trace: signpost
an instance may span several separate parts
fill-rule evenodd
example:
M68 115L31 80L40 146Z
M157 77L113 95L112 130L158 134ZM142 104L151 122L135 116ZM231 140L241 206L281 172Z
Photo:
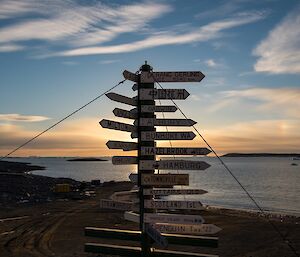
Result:
M109 140L106 144L109 149L122 149L123 151L138 150L138 144L134 142L130 142L116 141Z
M194 148L174 147L143 147L142 146L141 151L144 155L150 155L154 154L159 155L206 155L210 153L211 152L209 149L205 148Z
M144 201L144 205L146 208L153 209L172 209L177 210L181 209L190 210L204 210L205 208L200 201L175 201L155 200L146 200Z
M136 127L132 125L119 122L112 121L104 119L99 122L99 124L104 128L112 129L116 130L120 130L123 131L132 132L136 131Z
M161 223L180 224L187 224L192 225L199 224L197 225L204 223L204 220L202 216L198 215L190 215L174 214L154 213L146 213L144 218L145 222L154 224L157 223Z
M138 117L137 114L130 111L124 110L119 108L115 108L113 111L114 115L118 117L126 118L131 119L136 119Z
M207 191L206 190L198 189L175 189L162 188L158 189L144 189L143 194L146 195L164 196L173 195L199 195L207 193Z
M139 122L140 126L192 126L196 124L196 122L190 119L165 119L147 118L140 118ZM134 125L138 125L138 121L136 121L135 120Z
M200 201L170 200L157 200L158 196L199 194L204 194L208 192L201 189L173 189L173 185L189 185L189 174L154 174L156 169L165 170L204 170L211 166L207 162L199 161L170 159L157 160L155 155L204 155L209 154L210 150L206 148L162 147L156 147L156 140L193 140L196 135L191 131L156 132L155 126L194 126L196 121L189 119L156 118L155 112L169 113L177 111L177 106L169 105L156 106L155 99L184 100L190 95L185 89L155 89L154 82L200 82L205 76L199 71L152 72L152 67L145 63L138 72L134 73L126 70L123 73L124 78L134 82L132 89L137 92L137 97L129 97L111 92L106 94L109 99L121 103L134 106L130 111L118 108L113 109L114 116L134 120L134 125L104 119L99 122L103 128L131 132L131 138L136 138L138 142L128 142L109 140L106 144L109 149L120 149L124 151L137 150L137 156L112 156L112 164L117 165L128 165L137 164L137 173L131 173L129 179L138 186L138 190L116 192L111 195L111 199L101 199L100 208L126 211L123 218L139 224L139 231L114 230L105 228L88 228L88 235L94 235L114 239L138 240L142 243L140 248L136 247L101 244L86 244L85 250L89 252L115 254L119 255L151 257L159 256L182 257L209 256L201 254L157 249L152 248L153 241L163 248L167 247L168 243L173 244L199 245L199 241L203 246L216 245L215 239L186 236L180 234L212 234L218 232L219 228L213 225L204 223L204 219L199 215L172 214L164 213L170 210L182 211L187 210L204 210L205 208ZM178 235L167 234L163 235L159 232L178 233Z
M137 164L138 162L138 158L133 156L113 156L112 159L112 164L116 165L120 165Z
M177 72L171 71L173 72L145 72L141 74L141 80L143 83L160 82L200 82L205 76L202 72L198 71L175 71Z
M203 161L197 161L177 160L166 160L154 161L142 160L144 161L140 161L140 167L142 170L152 168L163 170L190 170L204 170L210 167L211 166L207 163Z
M189 95L189 93L184 89L152 89L146 88L144 89L140 89L140 99L143 100L165 99L181 100L185 100Z
M141 132L141 139L144 140L150 140L148 139L157 140L192 140L194 139L196 135L192 132L152 132L145 131Z
M213 224L190 225L178 224L177 224L157 223L153 226L161 232L168 233L185 234L200 235L215 234L222 230L220 228Z
M141 175L142 185L158 186L156 185L163 186L184 185L189 185L189 175L187 174L143 174Z
M107 93L106 96L110 99L114 101L130 105L135 106L137 106L137 100L132 98L127 97L119 94L113 93Z

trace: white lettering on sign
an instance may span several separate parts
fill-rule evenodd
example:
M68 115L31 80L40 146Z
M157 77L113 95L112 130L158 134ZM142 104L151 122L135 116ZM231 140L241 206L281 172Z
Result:
M205 209L200 201L175 201L153 200L144 200L144 204L145 208L154 209L184 209L197 210L201 210Z
M141 134L141 138L143 141L162 140L192 140L194 139L196 135L192 132L154 132L142 131Z
M154 185L152 186L159 185L189 185L189 174L142 174L142 185Z
M161 106L149 105L142 105L141 108L141 112L175 112L177 111L177 107L175 106L159 105Z
M213 224L206 224L194 225L174 224L158 223L153 226L161 232L166 233L184 234L203 235L210 234L214 234L222 230L220 228Z
M125 210L132 210L133 206L134 207L133 203L127 202L116 201L105 199L101 199L100 202L100 208L107 209Z
M144 189L143 192L144 195L155 195L160 196L177 195L188 195L199 194L199 195L207 193L207 191L202 189L167 189L169 188L163 189Z
M111 129L125 131L130 132L134 132L138 129L134 126L129 124L118 122L113 121L104 119L99 122L99 124L104 128L106 128Z
M205 148L192 148L174 147L142 147L141 150L141 154L144 155L206 155L210 153L211 152L209 149Z
M158 223L162 223L181 224L200 224L204 223L204 220L202 216L198 215L191 215L173 214L153 213L144 213L144 221L147 223L153 223L151 224Z
M174 170L204 170L210 167L210 164L207 163L203 161L196 161L176 160L163 160L157 161L145 160L141 160L140 163L140 169L145 170L155 169Z

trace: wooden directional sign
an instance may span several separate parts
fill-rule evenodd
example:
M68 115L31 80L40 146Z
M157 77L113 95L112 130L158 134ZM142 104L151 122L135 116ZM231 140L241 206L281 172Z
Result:
M114 93L107 93L106 96L110 99L114 101L130 105L135 106L137 106L137 100L136 98L132 98L118 94Z
M143 170L155 169L176 170L204 170L210 167L210 164L207 163L203 161L197 161L177 160L163 160L157 161L145 160L141 160L140 163L140 169Z
M138 174L134 173L131 173L129 176L130 181L133 183L137 184L138 182Z
M142 174L141 176L142 181L142 185L150 185L154 186L158 185L162 186L177 185L189 185L189 174Z
M200 201L173 201L155 200L144 200L144 204L145 208L154 209L178 209L197 210L203 210L205 209Z
M189 95L189 93L184 89L147 89L143 88L139 90L140 94L140 99L143 100L147 100L164 99L183 100L185 100Z
M165 119L147 118L139 118L140 126L192 126L197 123L196 122L190 119ZM137 125L138 121L136 120L133 125Z
M141 75L141 82L143 83L164 82L200 82L205 76L202 72L198 71L175 71L170 72L142 72Z
M104 119L99 122L99 124L104 128L106 128L111 129L124 131L129 132L133 132L137 130L135 126L129 124L118 122L113 121Z
M128 210L132 210L134 206L133 203L129 202L113 201L114 200L105 199L101 199L100 202L100 208L107 209L123 210L124 211Z
M109 140L106 144L109 149L121 149L125 151L136 150L138 150L138 144L134 142L130 142L116 141Z
M191 131L186 132L160 132L142 131L141 134L141 139L145 141L158 140L192 140L194 139L196 135Z
M139 201L138 196L138 190L132 190L130 191L126 191L116 192L111 195L110 198L115 201L136 202L138 202Z
M193 195L195 194L199 195L207 193L207 191L206 190L198 189L174 189L162 188L160 189L144 189L143 192L144 195L152 195L159 196L178 195Z
M112 164L117 165L122 165L137 164L138 162L138 158L133 156L113 156L112 159Z
M180 224L200 224L204 223L204 220L202 216L198 215L191 215L173 214L153 213L145 213L144 216L144 221L147 223L152 223L152 224L157 223L161 223Z
M141 147L141 154L144 155L206 155L210 153L211 152L209 149L205 148L194 148L174 147Z
M166 248L168 245L168 241L161 235L159 231L158 231L150 224L145 224L145 231L157 244L163 248Z
M175 106L162 105L158 106L154 105L142 105L141 108L141 112L148 112L152 113L153 112L175 112L177 111L177 107Z
M124 219L130 221L137 223L141 222L140 221L140 215L136 213L132 212L128 212L128 211L124 213Z
M126 118L131 119L136 119L138 117L137 114L136 112L136 114L132 112L118 108L115 108L113 111L114 115L118 117Z
M218 233L222 229L213 224L190 225L178 224L176 224L158 223L158 224L153 225L161 232L168 233L183 234L202 235L213 234Z
M131 81L138 82L138 75L135 74L126 70L124 70L123 73L124 78Z

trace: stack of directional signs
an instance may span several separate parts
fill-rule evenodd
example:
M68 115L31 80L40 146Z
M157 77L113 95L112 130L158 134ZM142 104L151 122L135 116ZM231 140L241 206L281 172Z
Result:
M121 149L125 151L137 150L138 156L116 156L112 157L112 163L116 165L137 164L137 173L129 175L131 180L138 185L136 190L117 192L112 195L110 199L101 199L100 208L121 210L125 211L124 218L139 224L139 231L120 230L89 227L85 229L86 236L141 241L140 247L114 245L91 243L85 244L85 251L90 252L126 256L210 256L214 255L167 250L171 244L177 244L189 246L217 247L218 238L205 236L218 233L221 229L212 224L205 224L203 218L197 213L193 215L185 215L183 210L206 210L200 201L162 200L164 196L175 195L202 194L207 192L200 189L174 189L175 185L189 185L189 174L172 174L168 173L158 174L155 170L204 170L210 167L208 163L201 161L170 159L156 160L156 155L205 155L211 152L206 148L156 147L156 140L192 140L196 136L192 131L169 132L156 132L156 126L192 126L197 122L187 119L157 119L155 113L161 112L173 112L177 111L177 106L155 105L155 99L185 100L190 94L184 89L154 89L154 82L199 82L205 77L200 71L178 72L153 72L149 65L145 64L141 68L138 75L124 70L123 76L127 79L135 82L133 90L138 92L137 97L132 98L108 92L107 97L115 101L136 107L129 111L115 108L113 112L116 116L134 120L134 125L107 120L101 120L100 125L105 128L130 132L132 138L137 138L137 142L108 141L107 146L111 149ZM159 248L153 247L154 242Z

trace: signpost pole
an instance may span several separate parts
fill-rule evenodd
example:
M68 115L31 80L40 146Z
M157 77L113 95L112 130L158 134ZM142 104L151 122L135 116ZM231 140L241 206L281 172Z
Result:
M151 238L149 236L146 231L144 220L144 213L153 211L150 209L145 210L144 205L144 200L145 198L150 200L152 197L152 195L144 196L143 189L150 189L154 187L150 186L143 186L142 181L141 174L144 173L150 174L154 174L155 169L141 170L139 164L140 160L156 160L155 152L153 155L142 155L141 148L146 146L151 147L155 147L155 143L154 139L142 140L141 133L143 131L155 131L154 126L140 126L140 118L154 118L154 112L142 112L141 107L143 105L155 105L155 100L141 100L141 89L154 89L154 83L141 83L141 75L139 75L138 80L138 103L137 105L138 113L137 117L138 121L138 184L139 188L140 210L140 228L142 235L141 246L142 252L141 250L141 255L146 257L150 255L151 242ZM151 70L152 68L146 62L140 69L141 73L146 72L152 72Z

